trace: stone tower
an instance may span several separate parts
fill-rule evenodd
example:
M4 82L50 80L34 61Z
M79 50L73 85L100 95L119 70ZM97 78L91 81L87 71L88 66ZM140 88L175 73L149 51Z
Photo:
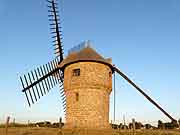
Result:
M78 51L70 53L63 61L60 66L64 71L64 87L66 98L66 117L65 128L71 128L75 127L80 128L110 128L109 121L109 96L112 90L112 68L111 59L105 59L89 46L87 46L82 49Z

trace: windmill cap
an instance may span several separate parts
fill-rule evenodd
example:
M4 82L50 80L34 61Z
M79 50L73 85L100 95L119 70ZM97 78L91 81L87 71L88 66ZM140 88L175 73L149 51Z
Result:
M89 46L88 46L84 48L78 52L73 52L71 53L59 64L60 68L64 70L66 66L67 66L74 63L81 62L95 62L104 64L110 67L113 72L113 70L112 59L110 58L106 59L99 54L93 49Z

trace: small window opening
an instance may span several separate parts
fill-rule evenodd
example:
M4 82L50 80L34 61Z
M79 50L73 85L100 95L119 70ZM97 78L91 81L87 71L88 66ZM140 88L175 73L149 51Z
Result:
M112 72L109 72L109 77L113 76L112 75Z
M76 93L76 101L79 101L79 93Z
M73 76L80 76L80 69L73 69Z

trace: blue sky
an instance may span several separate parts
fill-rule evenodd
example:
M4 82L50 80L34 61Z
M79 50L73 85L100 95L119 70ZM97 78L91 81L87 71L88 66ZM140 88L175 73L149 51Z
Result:
M85 40L91 40L95 49L101 54L106 57L111 57L114 64L118 67L142 88L166 110L176 119L180 118L180 62L180 37L180 0L136 0L78 0L74 1L70 0L58 0L59 3L63 35L63 43L66 56L67 50ZM29 119L33 121L40 120L58 120L58 116L64 116L62 110L58 87L55 87L48 95L44 97L36 104L29 108L24 96L21 92L21 86L18 77L42 64L45 64L54 58L53 49L51 42L48 18L47 17L47 9L45 0L33 0L29 1L21 0L16 1L8 0L0 0L0 57L0 63L1 67L0 74L0 122L4 121L7 115L14 117L21 122L25 122ZM170 120L167 118L124 80L116 74L116 88L117 92L116 99L116 114L117 122L122 122L124 114L129 122L133 118L139 121L154 123L160 119L166 121ZM110 113L110 120L112 117L112 106Z

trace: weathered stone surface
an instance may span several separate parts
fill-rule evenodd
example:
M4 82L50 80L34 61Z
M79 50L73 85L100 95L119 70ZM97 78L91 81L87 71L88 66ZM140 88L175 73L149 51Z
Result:
M76 62L78 63L71 64L66 67L64 73L64 86L66 97L66 121L65 128L71 128L75 127L82 128L109 128L109 96L112 89L112 72L109 66L100 63L94 62ZM80 76L73 76L73 70L79 68L80 70Z

